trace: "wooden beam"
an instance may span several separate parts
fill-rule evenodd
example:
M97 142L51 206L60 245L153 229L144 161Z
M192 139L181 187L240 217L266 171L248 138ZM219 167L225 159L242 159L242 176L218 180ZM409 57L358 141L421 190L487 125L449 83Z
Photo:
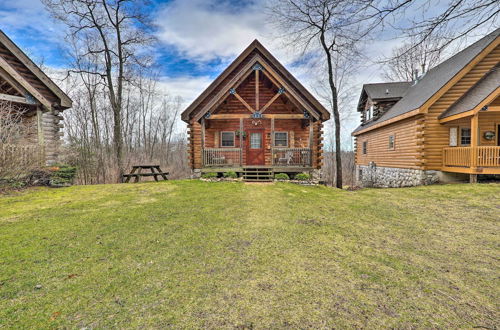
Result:
M283 80L279 76L272 68L268 67L264 67L263 71L266 76L273 81L278 83L277 88L284 88L287 90L287 94L290 95L290 100L300 109L306 109L312 114L315 119L319 119L320 115L316 111L316 110L312 108L306 103L302 97L295 93L293 89Z
M21 50L4 34L0 30L0 42L19 60L43 83L51 91L60 99L61 106L68 108L72 106L72 100L50 79L25 53Z
M259 69L255 69L255 81L256 79L255 85L256 83L255 90L255 110L258 111L259 111L260 107L259 106Z
M223 102L227 97L227 92L228 88L237 88L240 83L245 79L248 74L251 74L253 65L255 64L260 57L256 54L247 65L227 83L220 90L203 109L199 113L195 115L193 119L197 121L206 113L212 110Z
M264 106L261 111L261 113L262 113L268 109L281 94L279 92L275 94Z
M479 115L477 112L471 119L471 167L472 171L477 169L478 155L479 129Z
M204 150L205 148L205 118L202 118L201 120L201 124L202 132L201 130L202 146Z
M275 145L275 138L274 134L275 126L275 118L271 118L271 147L274 147Z
M2 68L20 84L32 95L41 103L48 109L52 109L52 106L49 100L48 100L23 77L13 68L8 64L6 60L0 57L0 67Z
M212 114L209 119L212 120L217 120L238 119L242 118L244 119L248 119L252 118L251 115L247 114ZM265 114L261 117L264 119L273 119L271 118L278 119L304 119L304 115L302 114Z
M0 67L0 77L3 79L15 89L18 93L22 95L26 95L27 93L26 89L23 87L15 80L4 70Z
M15 96L6 94L4 94L0 93L0 100L11 102L19 103L24 104L33 105L37 103L30 102L26 97Z
M255 111L239 94L235 92L235 93L232 94L247 108L250 112L254 113Z

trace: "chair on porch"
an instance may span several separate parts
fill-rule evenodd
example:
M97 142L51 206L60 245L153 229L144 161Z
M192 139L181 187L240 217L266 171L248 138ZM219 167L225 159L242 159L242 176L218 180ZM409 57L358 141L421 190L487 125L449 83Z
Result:
M279 164L283 164L290 165L290 164L293 159L293 152L291 151L286 151L283 157L278 158L278 162Z

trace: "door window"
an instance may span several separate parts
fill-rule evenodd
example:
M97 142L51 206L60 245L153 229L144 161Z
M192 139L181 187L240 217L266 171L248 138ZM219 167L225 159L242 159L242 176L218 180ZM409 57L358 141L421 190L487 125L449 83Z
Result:
M261 149L262 145L262 134L260 133L251 133L250 136L250 148L253 149Z

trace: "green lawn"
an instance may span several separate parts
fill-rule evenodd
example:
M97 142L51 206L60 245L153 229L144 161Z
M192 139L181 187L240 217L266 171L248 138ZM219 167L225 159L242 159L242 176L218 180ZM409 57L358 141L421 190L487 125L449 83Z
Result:
M499 262L500 184L434 186L399 189L369 189L351 192L322 187L307 187L289 184L210 183L197 181L172 181L156 183L86 186L57 189L42 188L0 197L0 327L64 328L161 327L188 328L299 328L393 327L402 328L499 327Z

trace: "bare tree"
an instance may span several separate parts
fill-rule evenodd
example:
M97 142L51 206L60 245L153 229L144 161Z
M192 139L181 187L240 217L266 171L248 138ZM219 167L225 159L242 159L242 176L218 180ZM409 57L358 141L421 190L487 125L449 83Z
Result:
M362 37L361 25L356 22L359 18L353 15L346 15L354 11L364 10L365 6L363 2L349 2L341 0L305 0L301 1L289 0L277 0L270 8L270 12L274 21L281 31L287 31L284 35L285 43L289 46L302 49L303 54L307 52L319 57L322 64L326 70L329 89L329 99L334 121L336 172L336 187L342 188L343 184L342 178L341 143L341 118L339 106L339 91L340 75L347 73L339 69L339 59L351 56L356 56L358 40Z
M441 58L441 46L445 41L439 38L429 39L420 42L412 38L410 41L394 49L391 55L388 59L381 61L384 65L384 77L390 81L413 81L420 75L424 74L429 70L440 62Z
M76 67L69 72L78 73L84 72L100 77L105 87L113 116L113 143L118 171L119 181L124 170L123 156L123 132L122 121L124 85L136 65L146 65L148 58L137 54L144 54L140 48L150 43L152 39L146 32L147 22L146 18L141 11L144 1L136 0L43 0L53 17L67 25L68 29L67 39L76 45L75 50L76 62L84 62L90 61L96 65L88 68Z

